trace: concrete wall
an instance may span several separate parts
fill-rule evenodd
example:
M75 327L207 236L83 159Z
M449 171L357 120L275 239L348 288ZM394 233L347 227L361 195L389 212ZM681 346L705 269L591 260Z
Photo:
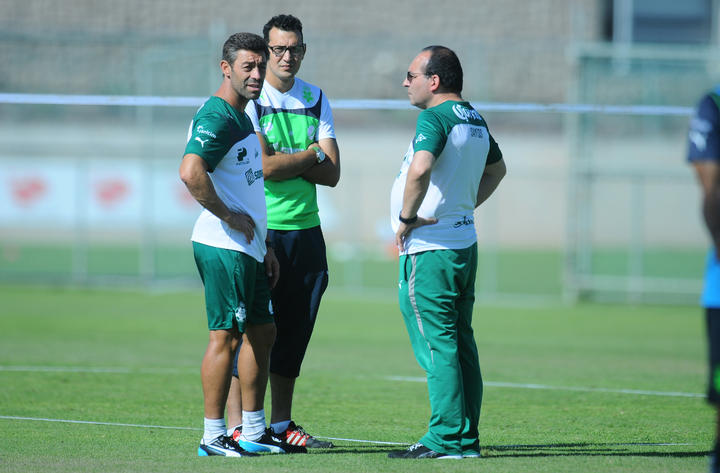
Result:
M440 3L423 0L381 0L345 1L326 0L249 2L166 0L3 0L0 18L0 90L22 92L71 93L147 93L177 95L205 95L213 85L213 75L208 72L217 62L221 45L228 34L238 31L261 32L262 25L275 13L293 13L303 21L308 49L302 76L321 85L334 98L404 98L399 86L410 60L424 45L443 44L457 50L466 72L466 96L474 100L525 101L564 101L572 70L566 55L570 43L602 40L602 27L605 17L602 0L451 0Z

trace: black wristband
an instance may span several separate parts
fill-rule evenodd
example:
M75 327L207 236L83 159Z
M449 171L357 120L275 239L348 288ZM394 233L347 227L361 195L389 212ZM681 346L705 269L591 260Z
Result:
M418 217L416 215L410 218L405 218L402 216L402 212L400 212L399 216L399 220L400 222L405 224L408 225L412 224L416 222Z
M271 241L267 240L265 241L266 247L267 248L273 248Z

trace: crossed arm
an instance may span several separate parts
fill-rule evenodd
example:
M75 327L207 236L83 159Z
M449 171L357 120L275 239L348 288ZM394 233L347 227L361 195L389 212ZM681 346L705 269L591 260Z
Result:
M290 154L275 152L269 147L265 138L261 133L257 133L263 152L262 158L264 179L271 181L280 181L297 177L301 177L312 183L332 187L337 185L340 175L340 162L339 149L335 139L328 138L312 144L306 150ZM320 147L326 155L326 159L321 163L317 163L315 150L311 149L314 145Z

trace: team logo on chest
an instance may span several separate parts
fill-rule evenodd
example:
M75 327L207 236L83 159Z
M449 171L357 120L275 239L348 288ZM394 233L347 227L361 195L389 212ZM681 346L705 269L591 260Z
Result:
M234 156L236 160L235 166L246 165L252 164L251 163L252 156L256 161L259 156L259 151L257 147L253 146L247 147L242 146L239 141L228 153L226 156L229 157Z
M302 93L304 99L307 103L311 103L312 102L314 98L311 90L309 87L305 86Z

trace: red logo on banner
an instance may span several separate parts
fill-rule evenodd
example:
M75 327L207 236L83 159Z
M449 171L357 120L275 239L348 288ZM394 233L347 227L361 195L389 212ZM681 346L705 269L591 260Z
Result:
M101 204L106 207L110 207L116 204L122 200L127 196L129 189L128 183L122 179L104 179L97 182L95 186L95 191L96 197Z
M27 178L20 178L12 179L10 182L13 196L16 202L22 206L28 207L40 199L46 192L48 187L46 181L41 177L29 177Z
M184 184L178 183L180 184L176 184L176 196L178 201L182 207L189 208L194 208L197 202L192 196L189 192Z

